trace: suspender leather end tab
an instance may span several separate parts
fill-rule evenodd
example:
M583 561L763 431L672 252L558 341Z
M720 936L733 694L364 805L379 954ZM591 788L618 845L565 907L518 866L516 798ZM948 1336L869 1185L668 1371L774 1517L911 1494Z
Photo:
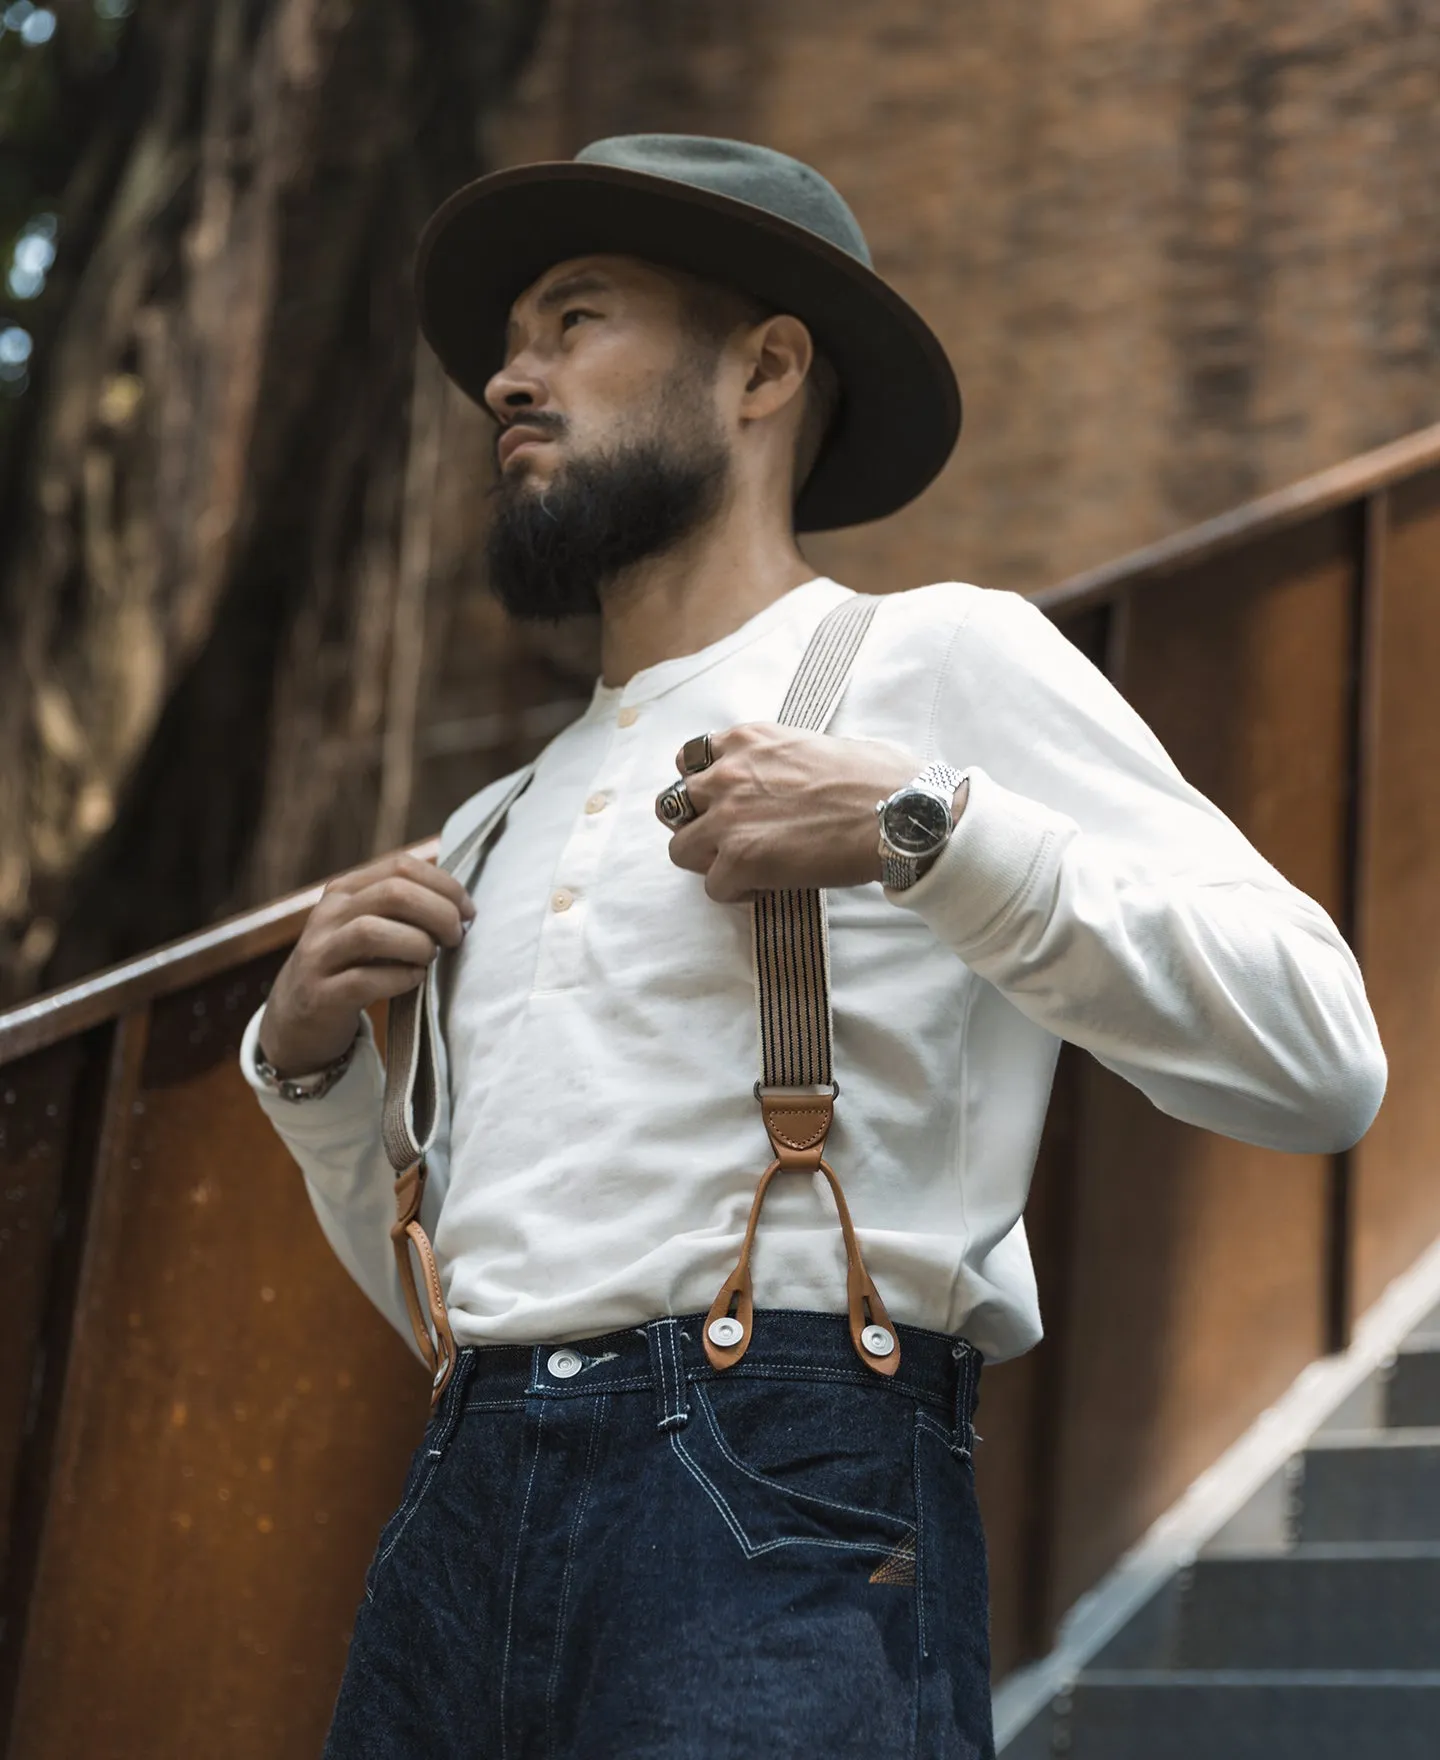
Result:
M757 1096L761 1105L762 1119L776 1160L783 1171L818 1172L833 1121L835 1095L806 1089L761 1088L757 1083Z

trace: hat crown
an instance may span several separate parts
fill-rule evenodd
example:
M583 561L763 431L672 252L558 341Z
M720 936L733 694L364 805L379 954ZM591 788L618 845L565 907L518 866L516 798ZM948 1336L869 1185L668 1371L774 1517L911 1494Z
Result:
M671 134L635 134L610 137L589 144L575 155L577 162L601 164L674 181L755 206L814 233L869 268L873 266L869 248L855 216L837 190L813 168L785 154L756 144L715 137Z

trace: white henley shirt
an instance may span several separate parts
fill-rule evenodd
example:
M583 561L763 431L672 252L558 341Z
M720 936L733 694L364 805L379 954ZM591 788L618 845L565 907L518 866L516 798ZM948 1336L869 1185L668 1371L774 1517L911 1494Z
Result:
M1365 1132L1384 1093L1385 1062L1356 962L1324 910L1287 882L1177 770L1153 734L1097 670L1030 604L1013 594L948 582L882 598L829 733L890 741L970 772L969 805L944 853L913 889L888 893L878 884L828 893L838 1105L827 1157L844 1183L868 1266L895 1319L967 1336L990 1361L1021 1353L1041 1335L1036 1291L1022 1218L1060 1040L1075 1042L1173 1116L1260 1146L1335 1152ZM440 1122L422 1220L433 1238L458 1343L556 1343L707 1307L732 1266L767 1145L751 1088L759 1069L748 906L712 903L699 876L675 868L652 804L687 736L775 716L811 632L848 589L821 577L792 591L715 645L642 671L621 689L597 685L589 711L550 742L475 885L476 920L459 954L448 956ZM261 1090L252 1071L260 1012L246 1031L241 1066L302 1171L324 1234L362 1289L409 1339L389 1238L393 1181L381 1139L382 1064L369 1028L345 1077L322 1099L292 1103ZM842 1238L823 1181L779 1180L762 1217L754 1262L756 1306L845 1311ZM443 828L449 850L506 786L499 781L461 806Z

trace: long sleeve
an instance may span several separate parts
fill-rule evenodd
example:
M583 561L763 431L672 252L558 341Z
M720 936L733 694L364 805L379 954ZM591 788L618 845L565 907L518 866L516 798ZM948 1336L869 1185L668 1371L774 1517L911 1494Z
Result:
M259 1086L252 1063L264 1007L249 1020L241 1047L241 1069L274 1128L301 1170L313 1209L330 1246L357 1284L413 1348L414 1342L388 1231L394 1218L393 1173L380 1135L385 1071L368 1015L361 1014L361 1041L349 1068L328 1094L301 1103L284 1100ZM433 1197L427 1182L427 1210Z
M248 1022L240 1053L241 1072L302 1173L311 1203L327 1241L354 1280L412 1348L416 1348L390 1235L395 1215L394 1176L381 1134L385 1071L368 1014L361 1013L361 1042L349 1068L330 1091L316 1099L292 1103L264 1089L255 1074L254 1061L264 1006ZM451 1110L447 1051L443 1040L437 1047L437 1115L434 1139L425 1157L426 1181L420 1221L433 1242L450 1176ZM441 830L440 854L452 851L515 779L510 775L486 786L452 813ZM440 1271L448 1290L448 1265Z
M935 755L971 770L969 801L946 851L915 887L891 894L1029 1019L1087 1051L1140 1089L1167 1114L1241 1140L1292 1151L1335 1151L1349 1146L1367 1130L1383 1095L1387 1068L1357 963L1325 911L1282 877L1219 811L1183 779L1151 732L1093 666L1034 608L1013 595L984 594L964 600L932 716Z

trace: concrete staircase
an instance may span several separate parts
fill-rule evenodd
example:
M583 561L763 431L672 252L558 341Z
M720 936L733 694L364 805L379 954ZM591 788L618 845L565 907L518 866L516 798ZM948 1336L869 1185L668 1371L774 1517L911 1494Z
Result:
M1213 1539L1192 1566L1176 1575L1093 1657L1071 1686L1005 1748L1005 1760L1264 1760L1440 1760L1440 1313L1439 1308L1406 1341L1392 1363L1364 1382L1313 1438Z

